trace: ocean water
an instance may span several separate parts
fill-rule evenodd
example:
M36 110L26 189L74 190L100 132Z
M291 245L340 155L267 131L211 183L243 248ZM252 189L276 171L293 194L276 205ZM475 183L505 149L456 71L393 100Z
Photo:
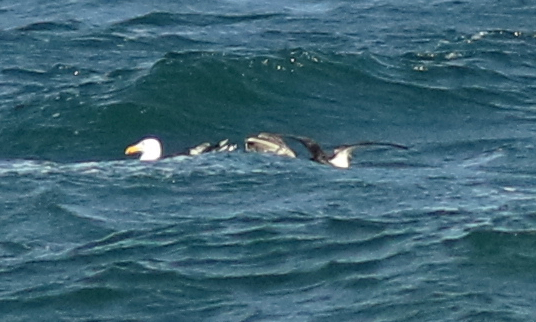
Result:
M506 321L535 321L536 311L536 145L536 4L524 0L428 1L359 0L279 1L48 1L0 2L0 321ZM293 159L237 151L189 158L180 156L146 164L123 155L125 147L148 135L160 136L169 154L203 142L228 138L242 147L245 136L263 131L310 136L327 148L368 139L409 145L409 150L369 148L356 151L350 170L340 170L311 162L304 147L293 145L300 157Z

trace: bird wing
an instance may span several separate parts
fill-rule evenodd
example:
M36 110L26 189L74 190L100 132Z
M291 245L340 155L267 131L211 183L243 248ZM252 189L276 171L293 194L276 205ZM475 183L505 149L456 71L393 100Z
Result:
M286 156L290 157L295 158L296 156L295 152L287 146L283 139L279 135L271 133L262 132L255 136L246 137L245 144L246 151L251 151L263 153L272 153L278 155Z
M230 152L235 150L236 149L236 145L232 144L229 143L229 139L224 139L215 144L212 144L208 142L206 142L189 149L189 155L197 155L210 152Z
M312 160L322 163L326 163L329 164L328 160L329 158L328 157L317 142L310 138L302 136L288 135L281 135L298 141L301 143L308 149L312 156Z
M394 143L382 142L366 141L362 141L364 142L359 142L354 144L344 145L338 146L334 151L335 154L342 152L344 150L348 150L349 153L353 152L356 148L364 146L387 146L405 150L410 149L406 146Z
M208 152L211 148L212 147L210 143L209 142L205 142L203 143L191 148L189 148L188 153L188 154L193 156L195 155L199 155Z
M333 155L329 160L330 164L336 167L343 168L348 168L350 165L350 161L352 157L352 152L357 148L363 146L388 146L403 149L409 149L405 146L401 145L392 143L376 142L367 141L365 142L361 142L349 145L343 145L336 148Z
M217 152L231 152L237 149L237 145L235 144L231 144L229 141L229 139L225 139L221 141L216 145L215 144L214 150Z

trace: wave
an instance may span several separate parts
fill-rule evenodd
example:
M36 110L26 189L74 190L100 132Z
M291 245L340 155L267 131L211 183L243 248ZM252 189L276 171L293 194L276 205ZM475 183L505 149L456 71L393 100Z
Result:
M148 134L156 134L171 142L170 150L180 150L198 142L228 137L239 142L248 134L264 131L295 133L316 137L316 132L327 141L354 141L358 138L392 140L396 131L413 131L424 126L451 127L451 121L457 121L456 111L484 122L499 122L503 116L488 113L496 109L517 113L523 120L530 114L534 101L529 92L523 92L516 85L520 77L532 77L528 75L516 75L498 67L506 63L521 65L531 62L517 61L505 48L495 49L500 57L485 48L477 49L469 56L466 46L481 46L477 44L467 44L463 41L454 42L434 52L412 52L397 56L387 56L368 52L326 52L304 48L277 50L189 50L166 53L148 69L139 67L113 69L104 74L100 70L60 63L46 69L8 67L1 70L5 78L17 80L9 84L10 88L21 85L38 90L15 97L13 90L6 91L6 102L11 102L11 108L0 111L14 122L2 130L0 144L6 147L0 154L2 158L30 158L60 160L107 159L118 157L126 144ZM83 47L106 42L109 35L74 39ZM189 39L175 35L159 35L160 40L185 41ZM412 68L418 64L428 64L427 71L417 71ZM125 41L121 36L108 45L113 46ZM416 119L420 120L415 127L409 125ZM49 78L55 88L45 83ZM445 104L436 104L439 97ZM394 130L384 132L385 126ZM461 55L449 55L455 51Z
M460 263L465 264L478 266L491 271L495 274L504 275L529 276L531 269L536 263L536 253L533 248L536 242L536 232L529 230L522 231L510 230L479 230L472 231L459 239L446 240L445 243L451 251L457 253L457 258Z
M225 24L232 24L260 20L268 20L283 16L280 14L275 13L255 14L221 14L197 13L182 13L160 12L152 12L141 16L132 18L116 23L117 26L125 26L129 27L134 26L147 25L160 27L165 26L215 26Z
M63 22L59 21L45 21L33 23L22 27L17 28L18 31L27 32L44 32L42 31L53 32L76 31L80 29L82 22L77 20L72 19Z
M127 1L16 4L3 9L0 81L0 189L3 195L0 250L2 280L0 302L7 320L100 320L104 321L309 320L466 320L481 319L531 320L534 263L534 143L535 98L534 71L535 34L528 24L535 8L525 4L509 5L455 1L421 3L335 2L309 5L226 0L211 4L164 1L157 5ZM353 168L343 171L311 162L305 149L297 143L298 160L248 153L208 154L194 158L178 157L147 164L124 157L124 147L149 134L160 136L167 152L180 151L197 143L228 138L242 146L245 135L269 131L311 136L325 148L364 140L393 142L411 146L410 151L370 150L356 151ZM481 29L483 19L499 29Z

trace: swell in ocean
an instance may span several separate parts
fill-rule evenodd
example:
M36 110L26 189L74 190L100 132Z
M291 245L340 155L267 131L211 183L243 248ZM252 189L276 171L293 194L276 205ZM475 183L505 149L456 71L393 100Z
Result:
M240 143L246 135L261 131L267 131L313 135L333 144L360 139L391 140L396 137L405 137L407 141L422 140L422 129L430 128L465 138L474 127L498 123L496 134L512 135L515 130L501 126L504 118L515 117L531 123L533 100L528 92L520 90L517 84L531 78L521 67L529 63L527 56L508 54L507 48L500 51L493 49L500 45L507 47L513 42L534 46L534 37L507 31L496 31L467 36L452 37L433 51L408 53L396 57L383 56L366 51L350 53L327 53L302 49L282 50L274 52L249 52L193 51L167 53L147 70L121 69L102 73L73 66L58 64L47 70L28 70L20 68L3 68L3 79L11 79L17 92L7 93L2 114L6 120L1 139L3 157L60 160L103 160L117 159L125 145L145 135L151 134L161 136L172 152L205 140L216 140L227 137ZM520 68L500 70L507 62ZM32 94L15 95L20 89ZM45 81L59 86L45 85Z
M506 5L485 0L401 3L396 1L263 3L242 1L145 3L127 2L23 2L0 6L0 120L0 314L5 321L432 321L532 320L535 295L531 269L534 263L535 185L534 109L536 96L534 6L522 1ZM329 151L337 145L366 140L393 142L409 146L408 150L376 148L356 150L350 169L342 170L311 162L307 150L298 143L290 145L299 154L296 159L238 151L207 154L192 158L182 156L146 163L123 155L125 147L150 134L161 137L166 152L173 153L205 141L215 142L227 138L241 146L245 137L262 131L311 136Z

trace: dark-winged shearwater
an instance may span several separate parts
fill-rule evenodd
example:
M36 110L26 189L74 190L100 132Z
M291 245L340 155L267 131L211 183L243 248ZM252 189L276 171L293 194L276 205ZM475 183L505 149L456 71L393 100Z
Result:
M281 139L284 137L290 138L298 141L306 147L312 155L311 160L320 163L329 165L340 168L349 168L352 156L352 152L357 148L363 146L388 146L403 149L408 149L408 147L399 144L379 142L366 141L348 145L342 145L334 149L333 154L329 155L325 153L317 142L307 137L263 132L257 135L246 138L245 145L246 151L276 154L296 158L296 153Z
M342 145L335 148L333 154L329 155L324 152L318 143L308 137L289 135L284 135L284 137L288 137L296 140L300 142L308 149L312 156L311 160L319 163L331 165L338 168L349 168L352 156L352 152L357 148L363 146L388 146L403 149L408 149L408 147L402 145L391 143L379 142L365 141L347 145Z

